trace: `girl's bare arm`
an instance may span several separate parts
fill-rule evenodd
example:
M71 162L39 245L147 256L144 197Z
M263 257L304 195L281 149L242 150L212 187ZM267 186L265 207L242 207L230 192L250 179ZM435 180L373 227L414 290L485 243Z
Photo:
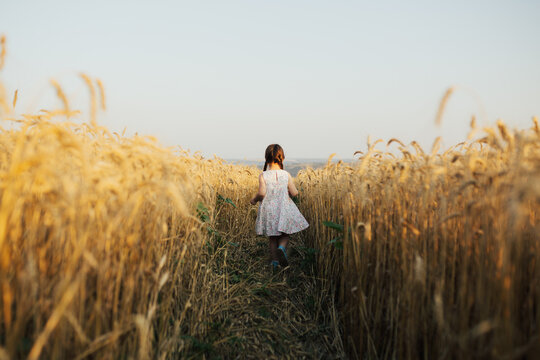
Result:
M288 187L289 195L292 197L294 197L298 195L299 193L290 174L289 173L288 180Z
M250 203L254 205L259 201L262 201L264 198L266 194L266 187L263 176L264 175L260 174L259 179L259 189L256 195L251 199Z

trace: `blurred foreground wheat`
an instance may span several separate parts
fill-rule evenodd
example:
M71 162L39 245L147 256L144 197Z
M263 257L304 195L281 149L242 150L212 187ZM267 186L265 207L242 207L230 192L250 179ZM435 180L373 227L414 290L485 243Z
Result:
M55 80L52 84L63 105L62 109L44 110L37 114L14 115L17 92L13 102L8 101L4 88L0 86L0 116L4 119L0 135L0 356L39 358L116 358L127 355L136 355L141 358L182 354L191 345L181 337L204 335L207 328L203 320L209 306L200 299L207 296L204 272L204 246L218 209L215 202L219 191L237 201L236 194L249 196L246 190L238 192L234 178L244 177L244 186L253 186L257 176L248 168L236 167L241 170L236 176L229 165L218 159L210 161L183 152L161 147L151 138L122 136L97 125L94 80L83 74L91 95L90 125L71 122L78 112L71 109L66 96ZM247 232L251 225L239 221L246 214L231 216L235 230ZM207 213L205 222L198 216L202 207ZM98 91L103 96L103 85L97 80ZM104 96L100 102L104 109Z
M12 356L18 357L29 352L30 358L47 357L108 356L115 358L122 354L138 354L140 358L183 351L182 334L204 333L204 313L211 310L202 298L206 296L203 251L219 207L214 206L218 192L239 201L235 195L249 196L247 191L235 191L235 175L217 176L231 173L231 165L175 153L141 137L126 138L110 134L102 128L82 126L67 122L52 123L46 120L21 120L19 129L0 132L0 281L1 285L0 342ZM241 234L251 231L251 226L244 221L246 208L237 211L233 207L221 223L222 228L232 227ZM255 187L256 175L246 168L243 177L253 179L244 183ZM204 221L199 217L201 207L206 213Z

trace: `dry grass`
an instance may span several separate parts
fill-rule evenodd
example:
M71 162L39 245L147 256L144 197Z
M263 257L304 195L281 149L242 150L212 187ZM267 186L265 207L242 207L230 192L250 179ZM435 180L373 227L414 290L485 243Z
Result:
M345 357L340 335L338 318L331 293L321 291L321 280L314 277L311 270L314 260L309 251L304 247L301 239L294 239L290 252L291 266L272 275L268 263L268 241L264 238L244 237L218 247L207 263L210 267L205 295L200 297L206 301L207 310L199 325L208 329L205 333L198 336L187 336L183 338L193 345L188 355L195 357L247 358L252 359L332 359Z

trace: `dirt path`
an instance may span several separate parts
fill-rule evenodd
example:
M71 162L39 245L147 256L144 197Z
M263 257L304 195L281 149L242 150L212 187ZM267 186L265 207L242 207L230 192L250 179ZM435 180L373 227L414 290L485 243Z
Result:
M190 353L196 358L286 359L332 359L345 357L338 331L332 296L320 291L320 282L313 275L314 255L313 250L305 247L300 239L293 239L289 248L289 256L290 266L273 274L268 263L268 243L266 238L256 237L228 243L220 249L212 268L213 276L219 279L210 291L216 303L209 306L210 310L204 317L210 330L206 332L202 339L191 338L192 344Z

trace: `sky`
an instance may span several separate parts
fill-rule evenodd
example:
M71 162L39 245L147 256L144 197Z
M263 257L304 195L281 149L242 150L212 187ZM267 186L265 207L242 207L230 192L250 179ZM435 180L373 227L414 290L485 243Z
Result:
M78 74L84 72L103 81L107 98L107 111L99 113L98 123L114 131L155 136L161 143L228 159L260 159L269 143L280 143L288 158L325 158L335 152L339 158L352 158L355 150L366 150L367 138L388 140L395 137L405 142L415 140L428 150L437 136L443 136L443 146L448 147L465 139L474 114L480 126L489 126L502 118L512 129L532 126L531 117L540 113L540 2L535 0L491 1L358 1L280 0L154 1L2 0L0 7L0 33L7 36L7 58L0 79L9 91L19 90L18 113L25 113L60 106L49 81L54 78L63 86L74 107L88 114L88 92ZM435 125L435 117L442 95L451 86L458 86L449 101L440 126Z

